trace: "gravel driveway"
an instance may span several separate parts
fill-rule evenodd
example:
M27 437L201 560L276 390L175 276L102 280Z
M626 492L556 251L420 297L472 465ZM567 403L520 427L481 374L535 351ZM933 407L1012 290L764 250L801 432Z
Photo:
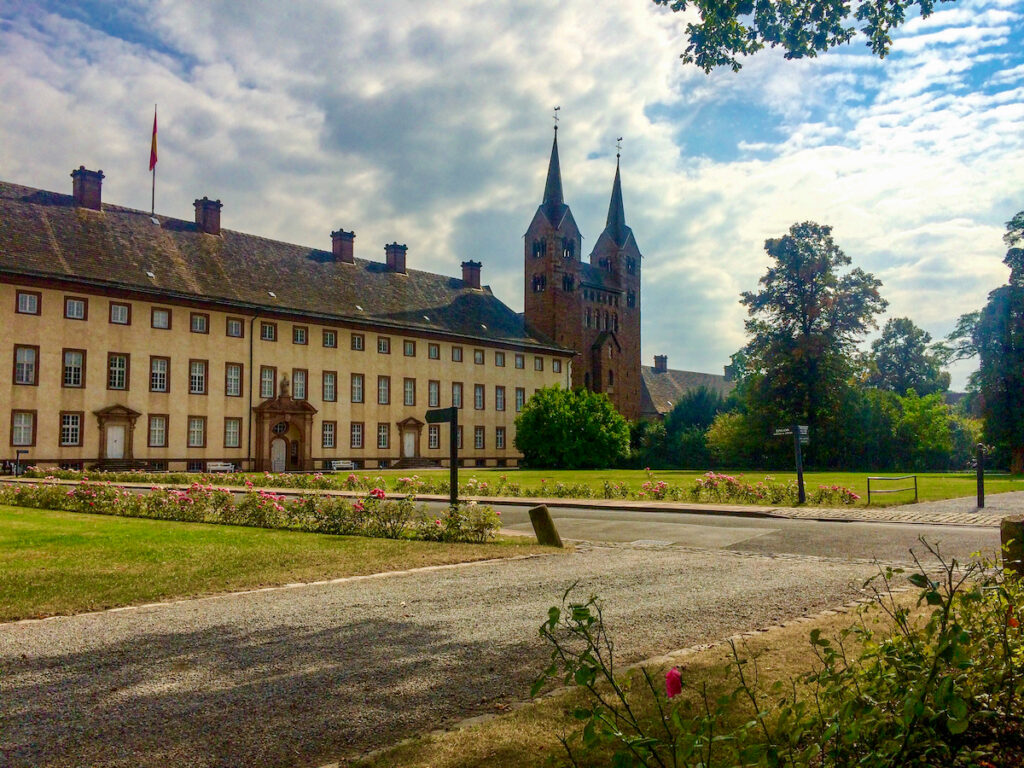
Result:
M680 548L592 547L570 554L488 563L24 623L0 625L0 763L6 766L164 766L315 765L354 754L494 708L497 702L522 699L547 656L536 628L569 585L578 580L581 596L601 594L623 659L637 659L752 629L847 601L872 565L807 558L789 558Z

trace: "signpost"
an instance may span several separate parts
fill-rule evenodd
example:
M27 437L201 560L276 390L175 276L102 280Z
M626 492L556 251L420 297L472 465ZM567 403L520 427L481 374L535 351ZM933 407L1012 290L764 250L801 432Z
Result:
M23 471L21 467L21 456L29 453L29 451L24 449L16 449L15 476L18 477L22 475Z
M794 439L795 458L798 487L798 501L801 505L806 502L806 495L803 475L802 454L801 445L809 444L809 431L808 426L795 424L789 427L777 428L773 431L775 436L785 436L792 435Z
M450 505L455 506L458 502L458 441L457 437L458 425L458 409L454 407L444 408L426 411L425 419L428 424L443 423L448 422L450 427Z
M984 470L984 466L985 444L979 443L976 448L976 466L977 488L977 507L980 509L985 507Z

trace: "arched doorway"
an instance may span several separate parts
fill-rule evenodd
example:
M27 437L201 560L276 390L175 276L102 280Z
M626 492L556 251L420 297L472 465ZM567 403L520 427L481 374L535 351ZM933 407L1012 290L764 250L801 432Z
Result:
M275 473L280 473L285 471L287 467L288 443L284 438L276 437L271 442L271 471Z
M255 441L255 470L260 471L271 471L275 473L287 471L311 471L314 464L311 441L313 417L318 411L305 400L294 400L282 381L281 396L265 401L254 408L256 422L254 431Z

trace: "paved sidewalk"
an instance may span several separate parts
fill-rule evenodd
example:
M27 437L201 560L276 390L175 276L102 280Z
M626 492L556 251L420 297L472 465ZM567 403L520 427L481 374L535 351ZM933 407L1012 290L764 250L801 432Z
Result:
M975 496L886 507L782 507L620 499L591 499L516 497L485 497L465 496L461 498L494 505L533 506L541 504L554 508L564 507L636 511L671 512L748 517L836 521L878 522L983 527L998 527L1003 516L1024 511L1024 491L993 494L987 496L985 509L977 509ZM117 482L122 487L143 490L158 488L185 489L188 485ZM258 489L281 495L290 496L313 492L313 489L279 488L268 487ZM361 491L316 490L326 495L360 498L366 495ZM423 502L447 503L449 497L433 494L419 494L416 499ZM0 482L40 482L40 479L3 478ZM78 481L57 479L57 484L76 485ZM388 493L388 497L399 498L404 494ZM245 492L244 488L229 487L232 491Z

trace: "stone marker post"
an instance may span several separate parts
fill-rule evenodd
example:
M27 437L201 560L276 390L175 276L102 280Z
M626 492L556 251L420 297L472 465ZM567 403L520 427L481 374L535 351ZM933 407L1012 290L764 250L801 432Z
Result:
M1005 517L1002 519L1000 527L1004 566L1014 571L1018 577L1024 577L1024 513Z
M564 546L556 529L548 509L545 505L540 505L529 510L529 514L539 545L553 546L561 548Z

